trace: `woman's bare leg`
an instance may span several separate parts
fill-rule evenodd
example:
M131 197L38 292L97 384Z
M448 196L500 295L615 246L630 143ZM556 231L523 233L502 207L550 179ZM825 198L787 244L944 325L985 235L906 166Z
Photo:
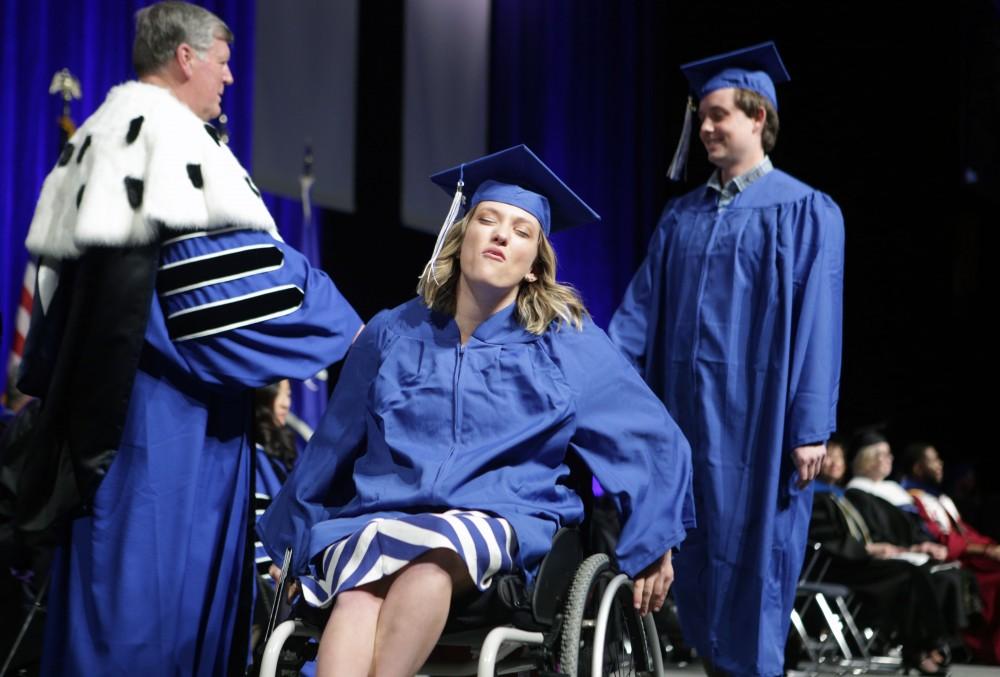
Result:
M422 556L396 574L392 580L381 605L375 637L374 672L375 677L412 677L424 663L438 640L445 625L453 596L460 594L472 586L465 564L457 554L449 550L435 549Z
M336 598L333 609L322 634L317 655L317 677L366 677L371 674L375 652L375 640L379 617L384 598L387 581L377 581L372 584L341 592Z

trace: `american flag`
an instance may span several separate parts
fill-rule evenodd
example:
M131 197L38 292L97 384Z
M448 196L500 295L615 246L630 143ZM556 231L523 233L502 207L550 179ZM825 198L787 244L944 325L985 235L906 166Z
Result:
M24 346L30 322L37 269L35 263L29 259L26 265L16 317L15 333L11 351L8 362L8 374L14 376L23 356Z
M15 322L15 334L7 364L8 387L12 386L16 379L17 370L22 360L32 311L37 270L36 263L29 259L26 264ZM62 99L63 105L62 113L57 122L60 139L59 152L76 130L76 125L70 113L70 102L74 99L79 99L81 95L79 81L65 68L54 74L49 90L50 94L57 95Z

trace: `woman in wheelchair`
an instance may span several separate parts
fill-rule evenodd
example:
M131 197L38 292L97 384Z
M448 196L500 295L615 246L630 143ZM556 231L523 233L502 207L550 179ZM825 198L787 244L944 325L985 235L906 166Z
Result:
M582 521L583 501L566 484L568 454L578 456L612 497L624 521L616 552L619 568L636 579L634 603L642 613L661 606L672 578L670 553L693 524L689 445L663 406L588 315L575 290L555 280L555 255L548 238L551 231L596 220L598 216L526 147L518 146L437 174L431 180L456 194L433 254L420 279L417 299L376 315L355 341L321 424L281 493L258 525L263 541L276 562L291 547L291 572L299 577L303 598L313 606L334 605L320 642L318 675L414 675L442 632L453 597L473 588L485 590L498 572L521 571L530 583L558 527ZM465 190L472 195L466 215L454 224Z

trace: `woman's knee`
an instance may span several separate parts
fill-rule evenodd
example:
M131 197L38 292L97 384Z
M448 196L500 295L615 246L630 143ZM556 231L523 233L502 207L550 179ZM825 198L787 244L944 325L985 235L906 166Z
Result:
M408 576L419 576L423 585L429 585L443 592L458 593L472 587L472 582L469 576L468 569L463 559L456 552L446 549L433 549L413 561L408 568Z
M383 595L378 594L379 591L375 591L363 588L356 588L341 592L337 595L334 606L334 612L363 615L372 615L376 617L383 601Z

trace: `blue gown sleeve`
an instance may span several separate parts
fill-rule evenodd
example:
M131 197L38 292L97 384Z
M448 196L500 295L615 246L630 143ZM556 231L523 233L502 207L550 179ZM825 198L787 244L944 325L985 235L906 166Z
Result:
M571 451L580 457L615 502L623 523L616 553L621 570L633 576L684 540L686 529L695 525L691 480L691 457L689 444L661 402L615 348L600 329L588 322L582 333L565 327L560 332L577 334L566 338L566 351L562 358L563 370L576 394L576 414L578 426L570 442Z
M157 295L160 311L153 316L161 331L152 333L155 347L203 383L215 385L257 387L285 378L305 379L342 358L363 322L325 273L310 266L304 255L265 232L244 228L178 236L164 243L157 278Z
M828 196L818 193L811 202L797 233L793 268L792 341L789 365L789 402L785 434L790 449L807 444L825 441L836 428L836 410L838 398L842 347L842 317L844 262L844 224L840 210Z
M639 372L644 376L648 337L650 329L649 323L655 313L652 307L655 281L661 274L667 238L667 223L671 205L668 204L651 239L646 257L638 268L608 326L608 334L613 342Z
M257 529L265 548L274 561L281 562L287 547L293 548L292 572L296 574L305 574L309 556L311 528L317 523L327 519L327 506L331 500L342 504L351 498L353 461L363 452L367 438L369 391L377 373L380 360L380 339L382 316L377 314L361 333L350 351L322 420L281 490L259 521Z

